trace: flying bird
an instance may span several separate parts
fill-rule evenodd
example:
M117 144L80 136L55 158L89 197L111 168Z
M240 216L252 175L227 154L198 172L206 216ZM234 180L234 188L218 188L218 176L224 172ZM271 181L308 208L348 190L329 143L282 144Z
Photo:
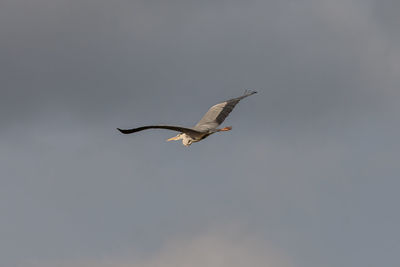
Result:
M149 129L166 129L176 131L180 133L174 137L167 139L167 141L178 140L182 139L183 146L190 146L193 142L197 142L217 132L228 131L233 128L230 126L222 128L218 128L237 104L238 104L240 100L258 92L255 91L250 91L246 90L242 96L225 101L212 106L195 126L190 128L186 127L177 126L169 125L153 125L145 126L137 128L129 129L123 129L117 128L121 133L125 134L129 134Z

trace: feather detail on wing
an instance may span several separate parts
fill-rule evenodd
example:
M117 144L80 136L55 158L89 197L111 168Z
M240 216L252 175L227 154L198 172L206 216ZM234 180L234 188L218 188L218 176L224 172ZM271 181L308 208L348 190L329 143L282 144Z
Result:
M206 131L217 128L226 118L238 103L244 98L257 93L256 91L246 91L242 96L225 101L217 104L211 107L202 118L195 126L194 129L201 131Z

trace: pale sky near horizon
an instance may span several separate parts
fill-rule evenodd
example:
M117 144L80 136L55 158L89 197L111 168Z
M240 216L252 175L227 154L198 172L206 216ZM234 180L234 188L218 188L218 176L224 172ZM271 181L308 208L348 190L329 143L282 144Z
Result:
M346 0L212 1L156 0L152 1L58 0L1 0L0 6L0 266L23 267L86 267L231 266L334 267L397 266L400 249L399 177L400 95L400 2L393 0ZM179 142L165 142L175 132L156 130L125 136L116 131L116 127L127 128L157 123L193 126L213 104L242 94L245 88L257 90L257 94L241 101L222 126L233 126L233 131L216 134L187 148Z

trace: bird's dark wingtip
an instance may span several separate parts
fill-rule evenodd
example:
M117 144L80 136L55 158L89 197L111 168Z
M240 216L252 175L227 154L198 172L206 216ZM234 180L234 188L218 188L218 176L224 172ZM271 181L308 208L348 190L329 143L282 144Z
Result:
M245 90L244 95L249 96L257 93L257 91L246 89Z
M119 128L116 128L118 131L124 134L125 134L125 131Z

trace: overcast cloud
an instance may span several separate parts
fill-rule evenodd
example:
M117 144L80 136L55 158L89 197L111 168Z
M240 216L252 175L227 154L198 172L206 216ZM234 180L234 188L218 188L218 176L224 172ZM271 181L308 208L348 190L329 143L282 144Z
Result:
M202 266L233 266L242 259L240 266L392 266L397 263L400 246L399 181L400 89L400 2L395 0L205 1L186 1L2 0L0 4L0 265L24 267L41 266L167 266L194 266L204 259ZM129 136L122 135L114 129L157 123L193 126L211 105L243 93L245 87L260 92L242 101L223 125L233 125L232 131L214 135L187 148L178 143L165 142L174 132L153 130Z

